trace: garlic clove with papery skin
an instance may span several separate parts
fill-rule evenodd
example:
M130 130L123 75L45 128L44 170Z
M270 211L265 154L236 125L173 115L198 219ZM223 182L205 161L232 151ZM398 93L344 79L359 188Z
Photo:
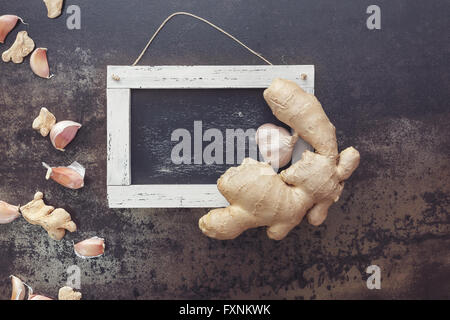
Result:
M269 163L272 167L277 169L286 166L291 160L294 147L298 139L298 134L291 135L287 129L268 123L259 127L256 133L256 137L255 138L260 152L265 162Z
M51 167L43 162L43 166L47 169L46 179L51 179L67 188L74 189L81 189L84 185L85 168L77 162L72 163L69 167Z
M9 33L13 30L19 20L23 23L24 23L23 19L15 15L4 15L0 16L0 43L4 43L4 41Z
M11 275L12 287L12 291L11 300L23 300L25 299L26 291L24 282L22 280L15 276Z
M76 255L79 257L84 259L89 258L94 258L99 257L103 255L105 250L105 246L104 239L97 237L94 237L87 239L78 243L74 245L74 250Z
M50 300L54 300L54 299L41 295L35 294L33 294L29 296L28 300L42 300L46 301Z
M5 224L9 223L13 221L20 216L19 207L20 206L14 206L7 203L3 201L0 201L0 224Z
M53 145L57 150L64 151L64 149L75 137L78 131L82 125L76 122L67 120L66 121L62 121L55 124L52 128L50 134L50 139Z
M30 58L30 66L33 72L38 76L42 78L49 79L54 75L50 75L50 71L47 58L47 48L37 48L32 54Z

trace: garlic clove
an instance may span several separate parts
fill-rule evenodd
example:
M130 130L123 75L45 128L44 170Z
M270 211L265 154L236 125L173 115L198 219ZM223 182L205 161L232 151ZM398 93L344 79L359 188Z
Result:
M19 279L19 278L12 275L11 274L12 287L12 291L11 300L24 300L26 292L25 285L22 280Z
M19 17L15 15L3 15L1 16L0 17L0 43L4 43L4 41L9 33L13 30L19 20L23 23L25 22Z
M47 300L52 300L54 299L45 296L36 294L33 294L28 297L28 300L44 300L49 301Z
M0 201L0 224L5 224L9 223L13 221L20 216L19 207L20 206L14 206L2 201Z
M42 78L49 79L54 75L50 75L50 71L47 58L47 48L37 48L32 54L30 58L30 64L32 71L38 76Z
M74 189L81 189L84 185L85 168L77 162L72 163L69 167L51 167L43 162L43 166L47 169L46 179L51 179L67 188Z
M286 166L291 160L294 147L298 139L297 133L292 136L287 129L268 123L259 127L256 133L256 137L255 138L260 152L265 162L269 163L272 167L277 169Z
M50 134L50 139L53 145L57 150L64 151L64 149L74 138L82 125L76 122L65 120L67 121L62 121L55 124L52 128Z
M62 10L63 0L43 0L47 8L48 14L48 18L55 18L61 15Z
M94 258L99 257L103 255L105 250L105 246L104 239L97 237L94 237L87 239L78 243L74 245L74 250L76 255L79 257L84 259L89 258Z

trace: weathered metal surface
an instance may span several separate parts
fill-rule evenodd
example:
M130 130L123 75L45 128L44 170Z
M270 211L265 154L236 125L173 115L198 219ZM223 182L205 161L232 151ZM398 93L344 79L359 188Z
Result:
M153 31L168 14L179 9L177 1L77 1L82 11L82 30L74 31L66 29L65 14L55 20L47 19L45 6L40 1L2 2L1 13L17 13L30 24L17 26L0 50L8 48L15 39L14 32L27 29L38 46L48 47L50 64L55 77L47 81L33 76L27 61L21 65L0 63L0 155L0 199L17 204L27 203L37 189L43 191L49 202L70 211L80 230L59 242L51 241L42 229L19 219L8 225L0 225L0 298L7 299L10 294L10 273L20 276L41 293L56 296L58 288L65 284L67 267L76 263L80 268L83 297L92 299L229 298L355 298L450 298L450 232L449 217L450 195L450 130L448 55L449 1L382 1L382 30L369 32L365 25L367 3L354 0L343 3L329 0L312 1L225 1L209 4L204 1L186 0L181 8L211 19L277 64L314 64L316 73L316 93L337 129L340 148L353 145L362 153L361 166L347 183L342 198L333 206L324 225L315 228L303 223L280 242L270 241L262 230L250 230L234 241L220 242L203 237L196 223L207 209L168 209L108 210L106 196L106 66L132 63ZM215 31L185 17L176 17L161 34L142 61L143 65L255 64L259 61ZM54 150L49 141L31 130L31 122L44 105L61 120L69 119L84 125L65 153ZM41 160L64 164L76 160L87 167L85 188L72 192L46 179ZM100 259L80 260L73 253L71 243L95 235L106 238L106 255ZM372 264L380 265L382 273L382 290L367 290L365 268Z

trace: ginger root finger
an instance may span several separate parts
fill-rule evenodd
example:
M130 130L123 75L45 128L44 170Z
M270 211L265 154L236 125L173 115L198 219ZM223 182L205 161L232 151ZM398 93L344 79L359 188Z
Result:
M63 3L63 0L43 0L47 8L48 14L48 18L54 19L61 15Z
M264 97L275 116L281 121L293 128L296 133L313 147L318 153L328 156L337 156L338 152L335 130L335 128L326 115L320 103L315 96L307 93L299 86L295 82L277 78L264 92Z
M61 288L60 287L58 294L58 300L81 300L82 296L82 295L80 292L74 291L74 289L70 287L66 286Z
M47 109L43 107L40 111L39 116L33 121L32 126L33 129L39 131L42 136L45 137L50 133L52 128L54 127L56 123L56 119L54 115Z
M11 48L2 53L2 61L7 62L11 61L14 63L18 64L23 62L24 58L32 52L35 46L34 42L28 35L27 31L22 31L18 33L15 41Z
M245 159L240 166L228 169L218 180L218 189L230 204L227 208L217 209L211 211L200 219L199 227L207 236L218 239L233 239L249 228L268 226L267 234L271 239L282 240L290 230L300 223L306 214L309 222L314 225L320 225L325 219L331 204L339 199L344 186L343 181L349 178L359 164L359 152L353 148L348 148L338 154L335 128L330 122L318 100L312 95L305 92L295 83L289 80L275 79L269 88L264 91L264 97L275 116L288 125L302 138L313 146L317 152L305 151L301 159L279 174L275 173L269 165L250 159Z
M46 205L43 200L43 193L38 191L35 195L33 200L19 209L26 221L34 225L40 225L46 230L51 238L55 240L60 240L64 237L66 230L70 232L75 232L77 228L75 223L72 221L71 216L68 212L61 208L55 209L54 207Z

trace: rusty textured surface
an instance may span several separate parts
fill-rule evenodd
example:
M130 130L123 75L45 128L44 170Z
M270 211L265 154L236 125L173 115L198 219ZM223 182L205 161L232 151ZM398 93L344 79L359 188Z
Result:
M79 232L67 235L61 242L51 241L43 230L20 219L8 225L0 225L0 299L8 299L10 294L10 273L19 276L41 293L56 296L58 288L66 284L66 267L75 264L82 268L82 296L91 299L235 298L339 299L450 298L450 178L449 43L447 37L449 26L449 1L378 1L382 9L382 30L370 32L365 26L365 10L370 3L365 1L286 1L233 1L211 2L190 0L179 6L177 1L96 1L78 0L82 15L82 30L74 31L66 29L66 14L55 20L47 19L45 5L37 0L1 2L0 14L15 13L24 18L30 26L19 25L0 48L2 52L12 44L17 31L26 29L39 47L48 47L51 70L57 76L47 81L32 75L28 59L21 65L0 63L0 199L16 204L23 204L31 200L36 190L43 191L49 204L65 208L79 225ZM303 223L281 242L270 241L263 230L250 230L234 241L221 242L205 238L197 228L197 221L208 210L132 210L109 210L106 201L106 156L105 73L107 64L131 64L152 32L167 15L176 10L189 11L211 19L277 64L314 64L316 68L316 94L336 127L340 148L353 145L361 152L362 165L348 182L341 200L330 209L329 217L322 226L315 228ZM142 64L258 64L257 60L208 27L181 16L168 25L144 59ZM59 120L71 119L85 125L65 153L54 150L49 141L31 129L31 123L43 105L52 111ZM41 160L53 165L70 164L74 159L87 167L86 187L78 191L67 190L46 179ZM72 253L71 243L95 235L106 238L107 251L103 259L81 260ZM382 290L367 290L365 267L378 264L382 271Z

